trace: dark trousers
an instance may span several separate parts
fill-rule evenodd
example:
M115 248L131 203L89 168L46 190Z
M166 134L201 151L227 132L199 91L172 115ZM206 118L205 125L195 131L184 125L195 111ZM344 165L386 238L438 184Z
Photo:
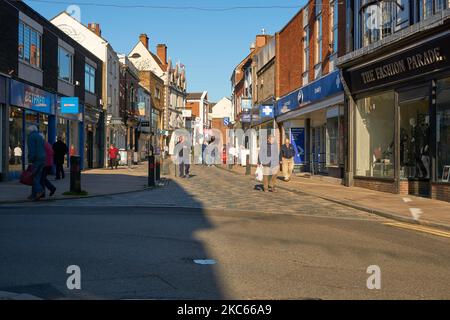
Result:
M47 177L50 173L52 168L51 166L46 166L48 167L44 167L43 170L41 177L41 185L43 189L44 193L45 193L46 188L50 191L52 192L56 190L55 186L49 181Z
M63 163L57 163L55 164L56 168L56 179L58 179L58 180L62 178L63 179L65 178L64 165Z
M110 162L110 167L112 170L115 166L116 170L118 167L118 160L114 158L115 159L110 159L109 164Z
M183 162L182 161L179 165L179 175L180 177L189 176L190 168L190 164L186 164Z

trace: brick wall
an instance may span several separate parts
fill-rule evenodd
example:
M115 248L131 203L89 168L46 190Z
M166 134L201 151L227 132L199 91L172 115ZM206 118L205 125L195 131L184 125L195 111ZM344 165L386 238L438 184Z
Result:
M302 85L302 73L303 51L302 43L303 31L303 11L300 11L278 34L276 46L277 46L277 88L276 93L277 97L284 96Z
M354 180L354 186L368 189L378 191L392 193L396 193L396 186L394 182L392 181L385 181L368 179L356 178Z
M257 77L258 81L257 99L257 103L262 103L274 95L275 79L275 66L274 62L272 62L266 66L259 72Z
M221 131L222 135L222 143L225 144L227 143L227 131L228 127L224 125L223 119L221 118L214 118L213 120L212 118L212 123L211 125L213 129L216 129Z
M186 102L186 109L191 110L192 110L192 118L200 117L200 107L199 102Z
M433 199L450 202L450 184L446 183L432 183L431 189L431 196Z

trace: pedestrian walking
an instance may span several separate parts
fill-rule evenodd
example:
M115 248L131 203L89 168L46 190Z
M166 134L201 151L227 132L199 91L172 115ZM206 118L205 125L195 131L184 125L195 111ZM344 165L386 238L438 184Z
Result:
M268 137L266 145L263 143L260 149L259 153L258 164L263 166L263 192L277 192L276 187L276 183L279 171L280 171L280 164L281 160L280 158L281 154L280 154L278 146L275 142L275 137L272 135Z
M52 146L48 142L44 142L45 156L45 162L41 178L41 185L43 189L44 194L43 197L45 197L45 192L47 188L50 192L49 197L53 196L56 191L56 187L49 181L47 177L50 174L53 167L54 161L54 152Z
M282 166L282 170L285 182L289 182L291 178L291 174L293 173L294 169L294 163L295 151L293 146L291 143L289 138L286 138L281 150Z
M28 136L27 140L28 154L28 161L32 166L32 178L33 176L32 192L28 199L30 200L37 201L44 196L44 191L41 184L41 179L46 160L45 145L44 147L45 142L39 133L37 127L34 125L32 125L27 128Z
M65 179L64 165L65 159L66 156L69 150L68 151L68 146L64 143L61 136L58 136L56 141L52 146L54 154L54 161L56 172L56 180Z
M179 139L178 143L176 144L177 148L179 148L178 156L179 170L179 177L182 178L190 178L190 151L184 136L180 136ZM185 154L188 159L187 160L184 158Z
M114 166L117 170L118 166L118 158L119 150L114 146L116 145L112 144L111 145L108 151L109 155L109 164L112 171L114 168Z

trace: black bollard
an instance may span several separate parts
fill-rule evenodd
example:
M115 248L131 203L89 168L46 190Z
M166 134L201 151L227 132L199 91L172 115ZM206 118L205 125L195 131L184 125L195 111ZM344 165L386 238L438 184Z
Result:
M81 193L81 174L80 161L80 157L78 156L71 156L70 159L70 192L73 193Z
M161 179L161 160L159 156L158 157L156 160L156 181L160 181Z
M148 158L148 185L149 187L153 187L156 185L155 180L155 157L154 155L150 155Z

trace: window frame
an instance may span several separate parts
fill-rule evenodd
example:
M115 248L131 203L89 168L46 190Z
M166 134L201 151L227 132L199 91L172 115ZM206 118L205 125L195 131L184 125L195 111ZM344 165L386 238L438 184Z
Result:
M61 46L58 46L58 79L67 83L72 84L73 84L74 64L74 58L73 54ZM61 50L65 52L69 57L70 55L70 72L69 70L70 76L68 77L70 77L69 81L61 76Z
M18 57L19 61L38 69L42 70L42 34L37 30L32 27L21 20L19 20L18 29ZM32 47L34 44L36 47L36 51L32 55Z
M94 94L96 93L95 86L96 88L96 68L90 64L89 63L85 63L85 91ZM86 79L89 79L89 84L87 83ZM93 79L93 84L92 82Z

